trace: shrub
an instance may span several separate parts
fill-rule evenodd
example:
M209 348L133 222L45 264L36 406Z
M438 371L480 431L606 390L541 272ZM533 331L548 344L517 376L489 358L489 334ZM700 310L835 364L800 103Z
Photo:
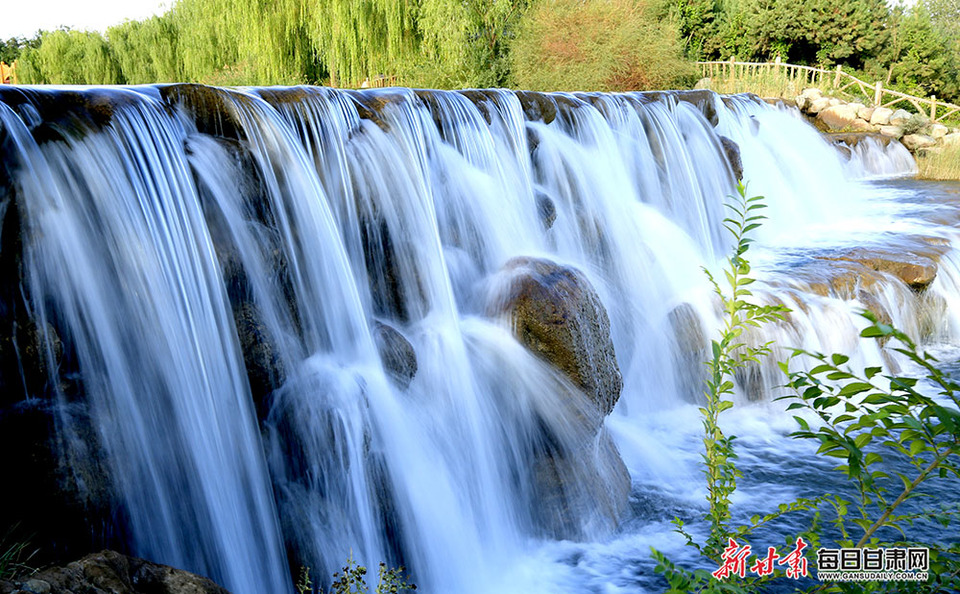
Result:
M513 82L519 88L548 91L621 91L688 87L695 76L692 64L684 60L676 24L666 20L658 20L653 6L642 0L542 0L529 11L512 46L511 55Z

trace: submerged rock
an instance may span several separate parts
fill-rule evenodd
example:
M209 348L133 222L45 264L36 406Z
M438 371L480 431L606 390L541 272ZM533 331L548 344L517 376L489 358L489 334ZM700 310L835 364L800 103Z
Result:
M732 172L737 180L743 180L743 167L741 158L739 145L734 141L724 136L719 136L724 152L726 159L730 166Z
M549 538L575 540L589 539L615 528L626 510L631 487L631 478L609 433L605 431L584 450L563 456L549 455L539 457L535 460L533 469L535 502L532 506L539 529Z
M704 363L708 361L710 354L710 343L701 319L691 304L682 302L668 314L668 319L676 345L674 353L677 363L674 367L676 380L682 396L689 402L703 404L708 368Z
M285 382L287 377L286 367L280 353L279 346L270 332L258 307L251 301L244 301L235 306L233 311L236 328L253 399L260 418L264 418L268 411L268 396Z
M104 594L230 594L227 590L207 578L165 565L156 564L142 559L126 556L110 550L106 550L85 557L62 567L50 568L21 581L7 582L0 581L0 594L12 594L20 592L39 594L51 593Z
M417 373L418 368L417 355L411 343L398 330L388 325L375 320L373 332L376 345L384 367L390 378L398 384L401 388L406 389Z
M574 268L560 265L545 259L519 257L506 262L503 271L510 276L507 287L500 300L488 309L495 315L505 315L510 317L514 334L529 350L566 374L572 382L589 396L603 415L609 414L619 398L623 384L610 334L610 323L605 309L594 289L584 275Z
M841 260L859 263L870 270L888 273L900 279L911 288L918 291L924 289L930 285L936 277L938 270L937 260L940 252L934 249L930 249L923 251L896 251L879 248L855 248L834 256L822 258L828 260Z
M546 193L539 189L535 191L535 196L537 211L544 228L544 229L551 229L557 217L557 212L554 200Z

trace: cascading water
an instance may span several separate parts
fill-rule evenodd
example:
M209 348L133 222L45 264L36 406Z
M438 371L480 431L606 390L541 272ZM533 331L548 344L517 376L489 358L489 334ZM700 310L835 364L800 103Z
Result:
M701 390L696 370L719 320L700 266L714 267L727 250L723 201L735 189L730 140L737 145L750 193L766 195L771 213L755 256L767 282L756 293L794 308L790 321L757 338L815 350L848 352L865 364L885 359L878 347L858 344L857 306L877 307L905 329L946 341L956 338L960 274L949 228L928 222L930 209L894 199L910 192L861 182L856 178L907 174L913 166L901 145L864 140L843 157L806 124L753 98L696 94L552 95L503 91L341 91L318 88L224 90L188 85L109 90L0 90L0 214L19 217L23 256L19 293L3 297L29 314L4 313L3 323L15 325L26 315L40 328L45 388L16 380L25 399L49 399L65 410L83 402L107 466L118 512L114 529L135 553L212 576L236 593L290 592L289 567L310 566L314 576L329 575L347 559L407 565L420 588L429 592L581 591L606 578L637 591L650 583L609 568L645 535L646 491L697 483L692 444L661 434L673 453L650 440L663 430L656 418L699 427L687 412ZM623 388L612 415L574 378L521 345L508 305L522 279L533 273L573 294L591 285L605 314ZM922 296L883 271L845 286L830 265L880 225L936 252L940 273ZM763 411L778 380L769 369L755 369L737 379L744 408ZM26 376L27 356L2 350ZM12 244L5 222L3 249Z

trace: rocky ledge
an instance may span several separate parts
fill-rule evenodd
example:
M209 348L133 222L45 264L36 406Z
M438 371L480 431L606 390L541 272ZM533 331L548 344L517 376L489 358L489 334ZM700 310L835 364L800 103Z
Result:
M920 114L914 114L902 109L892 109L884 107L869 107L859 102L849 102L836 98L827 97L817 88L807 88L795 100L796 105L821 131L833 133L840 132L876 133L900 141L910 152L950 145L960 145L960 129L948 127L938 123L931 122L929 118Z
M178 569L123 555L113 551L105 550L64 566L47 569L28 577L9 581L0 580L0 594L230 594L227 590L207 578Z

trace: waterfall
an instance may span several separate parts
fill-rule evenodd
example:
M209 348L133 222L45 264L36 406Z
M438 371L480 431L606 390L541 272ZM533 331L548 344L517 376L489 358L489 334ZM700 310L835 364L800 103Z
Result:
M842 155L807 124L750 96L721 97L711 93L546 94L505 91L341 90L307 87L226 90L190 84L109 89L0 89L0 216L5 217L1 249L23 249L16 278L4 278L0 335L20 332L24 319L40 330L38 363L16 349L0 370L38 368L47 377L37 385L3 370L0 386L63 411L82 405L89 413L89 432L61 413L60 433L92 434L103 454L115 535L138 555L208 575L236 593L293 592L289 573L303 566L322 581L351 557L369 566L405 564L425 592L490 592L508 587L498 571L551 538L603 541L623 518L629 484L657 473L656 455L631 432L638 418L698 400L700 360L720 321L701 267L717 270L731 242L723 224L725 198L735 192L737 160L750 193L766 195L770 218L757 235L758 299L780 300L795 310L788 321L755 338L813 349L853 352L855 363L885 361L879 346L858 344L858 306L879 308L903 329L943 341L957 337L960 260L948 245L955 232L903 211L902 190L872 186L862 178L908 174L914 165L901 145L867 140ZM606 423L581 385L523 345L503 308L518 275L538 268L545 260L595 292L608 323L623 389ZM837 279L835 251L861 246L876 228L895 229L938 263L940 273L922 296L883 270L849 288ZM738 401L769 400L778 382L773 369L757 368L738 378ZM544 489L545 474L561 483L556 492ZM62 457L86 455L67 446Z

